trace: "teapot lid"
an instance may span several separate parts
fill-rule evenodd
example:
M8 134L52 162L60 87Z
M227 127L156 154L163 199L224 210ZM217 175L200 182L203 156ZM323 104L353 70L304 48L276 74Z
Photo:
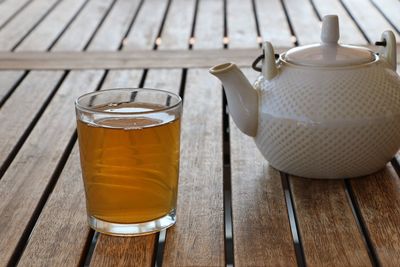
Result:
M293 64L305 66L328 67L338 67L363 64L371 62L375 60L375 54L370 50L366 48L348 45L342 45L338 44L339 36L339 28L338 17L335 15L328 15L323 18L321 37L321 43L293 48L288 51L283 55L283 59L288 62Z

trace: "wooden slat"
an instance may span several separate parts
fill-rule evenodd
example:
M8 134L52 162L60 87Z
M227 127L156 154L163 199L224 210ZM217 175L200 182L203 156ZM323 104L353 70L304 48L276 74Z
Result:
M187 49L189 42L190 35L194 16L195 6L195 1L191 0L176 0L171 2L169 13L164 25L162 34L160 40L159 49Z
M365 244L358 228L346 195L343 180L318 180L295 177L290 177L294 205L304 253L307 266L371 266L371 264Z
M157 40L159 44L158 48L159 50L182 49L187 49L189 45L189 40L191 32L191 26L193 21L195 2L194 0L176 0L171 3L168 13L168 15L163 26L163 31L161 37ZM181 77L181 70L171 68L173 69L161 69L155 70L151 68L148 72L148 76L161 81L167 80L173 77L180 81ZM174 85L168 86L164 89L172 89L175 93L179 93L179 83ZM150 78L146 80L146 86L149 87L156 88L156 85L152 86L155 82ZM163 87L159 87L158 89L163 89Z
M63 31L67 24L79 10L86 0L75 0L71 1L63 1L37 26L24 40L16 49L15 51L44 51L48 49L48 48L57 37Z
M0 53L0 70L8 70L12 69L19 70L29 69L34 70L53 70L76 69L122 69L163 68L208 68L222 62L234 62L239 66L243 66L247 67L251 65L255 58L261 54L261 48L251 48L243 49L242 48L225 50L219 49L210 49L188 50L177 49L171 50L144 50L113 52L108 51L84 52L53 52L49 53L33 52L7 53ZM274 47L275 53L282 53L291 48L288 47ZM374 51L378 49L375 45L366 45L365 47ZM397 52L400 53L400 43L397 46ZM400 57L396 60L400 63Z
M188 72L186 91L185 89L184 113L182 122L181 147L181 161L177 218L177 225L168 231L167 236L164 255L164 265L169 266L224 266L224 235L222 157L222 93L218 82L209 78L208 70L201 70L193 69ZM214 116L206 116L212 110Z
M17 142L29 126L32 120L40 110L42 105L51 94L58 81L61 77L63 72L49 72L38 71L29 73L26 78L7 101L0 111L0 117L4 119L4 126L0 130L0 139L6 140L0 144L0 149L2 152L0 155L0 165L2 165L10 152L11 152ZM79 39L68 39L60 40L56 45L74 47L79 50L83 48L85 43L89 41L90 36L95 30L100 18L97 18L97 25L95 21L90 23L91 27L82 27L86 24L85 19L90 19L92 18L82 13L83 17L80 24L76 24L77 28L68 29L67 34L81 28L85 28L87 34ZM31 49L45 49L46 45L36 47L37 43L27 40L26 45L20 50ZM99 6L88 5L87 8L99 8ZM111 43L110 39L103 33L103 39L107 39ZM47 39L49 43L53 39ZM47 24L48 27L52 26Z
M1 123L0 132L0 140L4 140L0 144L0 166L4 164L8 156L18 141L21 136L29 126L30 123L40 110L40 107L50 95L57 84L63 73L62 71L34 71L28 76L23 81L14 93L3 106L0 112L0 119Z
M121 36L125 36L129 25L132 20L139 5L140 1L138 0L119 0L108 15L109 19L107 19L98 32L94 38L89 50L92 51L104 51L105 46L109 50L117 50L121 44L120 42L113 42L113 46L110 46L109 39L116 40L120 40Z
M347 12L338 0L314 0L314 3L321 17L327 15L334 14L339 16L340 36L339 42L347 44L356 44L358 45L363 44L363 45L367 44L367 41L362 34L355 23L353 19L349 16Z
M258 151L252 139L241 133L230 118L229 125L231 159L230 157L231 171L232 205L234 260L235 266L296 266L296 260L285 203L284 194L279 173L270 167ZM228 5L239 5L233 8L237 12L228 12L228 31L230 42L228 48L257 47L255 26L252 22L252 15L249 8L239 6L251 3L246 1L228 2ZM245 68L245 75L253 82L259 73ZM248 22L241 21L239 25L235 21L236 16L242 16L247 18ZM243 8L248 13L240 13ZM249 40L242 44L243 39Z
M256 11L257 13L261 36L264 41L268 41L272 43L274 47L280 46L284 46L289 47L293 46L293 39L289 29L287 19L280 1L268 1L256 0Z
M93 257L90 266L150 266L154 266L154 258L153 258L155 247L157 243L156 234L152 234L145 237L141 236L137 237L118 237L103 235L102 234L96 245L96 252Z
M228 44L229 48L237 47L244 48L253 48L257 47L258 41L256 29L256 25L255 16L253 12L251 1L231 0L227 2L227 20Z
M390 20L391 23L393 23L398 31L400 30L400 18L399 14L400 8L400 2L396 0L372 0L372 1L377 7L380 11L384 13L386 17Z
M123 46L123 50L127 51L138 50L147 50L151 51L153 47L160 29L162 25L162 19L166 11L167 5L167 1L151 0L146 0L142 7L137 19L137 23L134 24L131 30L131 32L124 41Z
M167 233L163 264L167 266L223 266L225 261L224 250L224 231L222 157L222 95L221 88L218 82L210 78L207 70L189 69L187 75L184 98L184 111L182 120L181 147L181 163L178 196L177 224ZM221 18L223 14L223 1L202 1L198 4L194 49L222 47L223 26ZM213 116L207 116L211 109Z
M292 25L294 31L296 35L298 43L301 45L320 42L320 27L321 23L314 12L310 3L308 0L283 0L286 6Z
M1 3L0 8L0 27L4 27L4 24L13 17L18 10L23 9L28 3L29 5L30 0L15 0L13 1L5 1Z
M356 201L362 217L362 220L365 225L374 250L378 258L379 263L383 266L400 266L400 248L399 244L400 236L400 228L399 224L400 218L400 182L399 177L394 170L391 164L388 164L384 170L365 178L351 179L350 183L355 196Z
M82 0L75 0L73 1L64 1L59 5L56 6L55 10L46 17L43 22L30 33L16 49L16 51L45 51L55 40L60 32L64 29L65 25L70 18L78 9L84 1ZM0 84L2 85L0 89L0 102L6 94L12 89L12 85L16 83L23 73L21 72L7 72L7 75L0 74ZM2 4L10 3L18 1L9 1ZM10 86L6 85L10 84Z
M78 53L68 52L34 53L24 52L18 53L0 53L0 69L8 70L13 69L17 70L26 69L103 69L154 68L175 68L208 67L222 62L233 61L241 66L249 66L256 57L262 52L259 48L253 49L237 49L233 51L216 49L214 50L171 50L147 51L143 50L131 51L124 51L116 53L106 52L90 52ZM282 49L276 49L277 52L282 51L287 48Z
M259 152L256 147L253 140L239 131L231 118L229 128L230 128L231 156L232 202L233 230L234 246L235 266L296 266L296 260L285 201L280 175L278 171L270 167L268 163ZM255 79L255 73L247 69L246 76L253 80Z
M359 0L342 0L342 1L350 12L354 18L359 24L362 29L369 39L370 42L373 43L381 39L381 34L386 30L390 30L394 31L395 36L397 40L400 40L400 36L398 34L385 19L373 5L368 1L363 1L361 9Z
M7 235L14 236L8 241L6 250L9 254L15 247L14 243L17 242L33 211L51 179L57 165L62 158L65 149L75 129L75 118L73 104L74 99L84 93L94 90L102 78L104 71L84 71L76 72L72 71L68 75L17 155L0 182L0 190L7 189L9 193L0 207L1 212L13 205L13 211L7 210L11 215L16 214L21 218L15 217L12 228L7 225L12 222L6 222L5 227L0 230L7 229ZM46 242L38 242L43 246L37 247L29 244L37 241L33 238L29 239L25 252L35 254L39 250L44 254L56 257L58 253L77 255L76 250L83 249L75 247L76 242L82 243L86 242L86 236L77 232L62 244L61 250L55 252L52 243L57 242L65 229L53 229L52 235L46 235ZM42 225L49 228L56 222L62 223L63 218L54 214L39 221L32 233L32 237L42 238L39 232L36 236L34 231ZM108 39L107 45L104 49L112 49L123 40L121 35L111 38L103 32L101 39ZM70 209L65 214L72 214L76 212L72 202L55 197L55 202L59 201L71 204L63 208ZM63 42L74 42L74 39L64 39L60 46L73 47L77 49L82 49L78 44L63 44ZM93 32L101 19L100 15L95 23L91 22L92 28L85 29ZM110 25L106 20L117 18L111 16L106 18L104 25ZM86 33L82 35L90 39L90 34ZM81 39L75 41L84 45ZM43 263L50 259L42 258ZM56 204L50 202L50 208ZM3 260L8 261L8 254ZM72 225L71 228L83 226ZM19 168L23 168L24 172L20 172ZM34 186L27 186L33 182ZM80 21L85 24L85 19ZM78 259L70 259L75 262ZM3 250L3 243L0 247ZM77 24L73 29L77 29ZM76 223L81 222L77 219Z
M31 3L16 17L10 23L7 28L0 31L0 50L6 50L11 49L29 30L33 23L41 17L46 9L50 7L54 1L47 2L39 1ZM17 48L17 50L33 50L40 51L46 49L56 37L52 33L55 31L59 31L59 25L54 23L58 21L62 23L64 18L68 15L69 10L74 8L82 0L70 1L67 6L62 4L57 6L56 10L63 8L63 13L55 12L58 18L54 19L54 16L53 16L44 20L50 22L50 24L43 23L45 26L39 25L40 30L35 29L33 34L31 33ZM0 91L0 101L3 101L3 97L7 95L12 88L12 87L22 76L23 72L7 72L4 74L0 73L0 82L1 86ZM0 5L0 21L2 21L28 1L19 0L17 1L6 1ZM44 28L52 30L43 31ZM3 14L7 12L11 14ZM26 16L30 16L27 20ZM42 33L39 36L38 33ZM3 41L2 39L8 39Z
M38 0L33 2L21 12L11 21L6 26L0 30L0 51L9 50L28 33L38 20L40 20L52 6L59 2L56 0Z
M138 87L140 79L141 79L142 75L142 71L140 70L122 70L118 71L110 71L106 77L101 89L104 90L104 89L119 88L133 88Z
M205 1L200 1L198 5L196 22L194 31L194 35L193 50L189 50L183 51L189 53L193 52L195 53L204 50L218 49L218 53L224 52L227 50L220 50L223 46L224 29L223 20L223 0L219 0L215 1L211 0L207 0ZM209 53L206 52L204 56Z
M54 190L40 216L23 255L19 262L19 266L76 266L85 259L84 249L90 233L87 223L83 187L81 179L81 171L80 167L78 146L75 145L55 187Z
M16 247L18 241L25 229L47 185L50 181L53 173L75 129L75 123L73 103L74 99L79 95L94 89L99 81L99 75L102 71L82 71L78 73L71 73L63 84L42 116L10 166L0 181L0 194L1 198L0 205L0 226L0 237L0 249L2 257L0 257L0 265L6 265ZM57 220L57 214L53 214L53 220ZM46 226L50 227L51 223Z
M0 71L0 103L4 101L4 96L5 98L11 89L22 76L24 72L22 71Z
M42 212L37 222L28 244L20 261L20 265L24 266L30 264L32 257L36 266L47 264L50 266L77 266L79 262L85 258L84 249L89 233L89 228L87 224L83 185L82 182L78 148L76 143L55 187ZM113 87L122 87L128 84L136 87L141 77L140 73L132 71L127 71L117 77L111 74L107 76L102 88Z
M176 94L179 94L182 71L179 69L172 69L168 70L164 69L162 69L158 71L154 70L148 72L144 86L145 87L150 88L167 90Z
M39 111L44 102L51 94L58 81L62 77L62 72L48 72L38 71L36 72L31 72L8 100L1 110L0 113L0 117L4 118L4 127L1 128L0 133L0 138L6 140L0 144L1 155L0 156L0 164L1 166L19 139L29 126L30 123ZM96 30L96 22L90 24L93 26L84 28L88 32L85 39L83 35L80 39L65 39L58 42L59 46L65 46L66 42L80 50L89 39L91 34ZM27 49L46 49L43 47L35 47L36 43L32 43L28 40L22 50ZM81 18L81 24L77 24L78 28L82 28L84 24L88 24ZM73 29L69 29L67 33L75 30ZM97 6L88 6L92 8L97 8ZM84 16L87 20L91 17ZM47 40L51 42L53 40L49 39ZM78 46L80 42L82 46ZM98 18L97 23L100 23Z
M61 36L57 43L53 47L52 51L80 51L84 47L88 40L92 35L91 29L95 28L99 23L106 13L113 1L114 0L103 0L101 1L90 1L84 8L79 15L73 22L69 27L69 30Z

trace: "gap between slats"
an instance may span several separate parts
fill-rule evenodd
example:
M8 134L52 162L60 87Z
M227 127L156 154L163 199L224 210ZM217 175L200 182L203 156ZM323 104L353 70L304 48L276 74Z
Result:
M10 21L22 11L33 2L33 0L29 0L20 7L11 15L10 16L9 18L4 21L0 27L0 30L6 26Z
M66 24L60 32L57 37L54 38L54 39L46 49L45 51L49 52L72 23L75 19L81 12L89 1L87 0L80 6L78 10L71 18ZM30 70L26 70L16 81L14 84L7 92L0 101L0 109L3 105L14 92L15 90L29 73L30 73ZM28 33L23 39L18 42L18 44L14 45L14 50L17 50L26 38L30 36ZM30 1L24 5L18 12L22 11L25 7L31 3L33 2L31 1ZM36 29L39 24L38 22L30 31L29 33L31 33ZM2 173L0 169L0 178Z
M62 159L57 167L55 174L55 178L51 181L55 180L49 186L49 192L45 195L48 196L51 192L51 190L57 180L57 173L59 174L63 167L63 164L65 164L66 159L64 159L64 154L62 158ZM224 120L224 129L226 129L226 131L229 131L229 118L226 112L226 99L224 102L224 112L223 116ZM186 80L186 73L185 68L182 73L182 77L180 93L181 97L183 97ZM72 147L76 139L76 135L75 135L71 138L70 145L69 143L67 150L63 153L67 153L69 147L73 148ZM224 184L224 190L226 189L228 195L230 192L229 183L230 182L226 181L226 188L225 185L225 181ZM224 167L226 163L228 167L230 166L230 162L229 158L224 159ZM143 85L146 78L146 71L143 75L143 76L141 84ZM227 139L224 135L224 143L227 142L229 148L229 133ZM228 265L234 262L233 261L228 259L231 256L227 255L227 262ZM228 233L226 238L226 242L228 242L225 246L230 246L229 243L228 239L230 238ZM43 110L47 107L46 106L51 99L51 96L49 99L43 107L42 106ZM90 249L87 250L89 250L87 256L89 260L87 261L90 262ZM227 180L231 178L228 171L226 172L227 176ZM295 228L296 224L295 217L294 217L293 221L294 223L293 225ZM229 202L230 197L228 196L227 195L225 200ZM163 245L162 238L160 238L160 243L158 243L162 246ZM158 253L157 259L162 259L162 252L160 257ZM155 42L155 45L154 50L157 50L157 45ZM162 247L159 246L159 247L158 251L162 251ZM102 80L103 82L106 75L107 73L105 73ZM232 252L228 252L228 254L232 253L232 259L233 259L233 250ZM230 218L224 223L229 223ZM299 254L303 253L302 252L300 247L300 249ZM100 87L102 83L101 81L100 84L98 88L101 88ZM162 27L160 30L160 34L161 36ZM40 117L41 112L37 119L37 121ZM224 168L224 174L227 169ZM229 213L229 209L225 212ZM43 205L45 204L45 200L44 199ZM288 17L289 23L290 26L290 21ZM96 235L93 236L94 240ZM225 37L227 37L227 34L225 34ZM225 1L225 7L226 5L226 0ZM190 50L191 45L191 43L189 48ZM57 89L56 88L54 93L55 93ZM225 147L224 152L227 148ZM34 221L32 226L33 228L34 223ZM226 15L224 19L226 20ZM193 36L193 31L192 33L192 38ZM24 78L21 78L21 82L22 80ZM229 150L228 152L228 157L229 155ZM35 125L33 124L32 128ZM284 179L288 179L286 178L281 178ZM229 228L227 231L229 232ZM301 256L299 257L303 257L305 256ZM302 265L300 264L300 266L304 266ZM357 216L358 218L358 215L354 215ZM65 76L62 77L65 78ZM58 86L55 87L58 88ZM287 208L290 209L290 207ZM253 3L254 5L254 0ZM100 27L101 23L99 26ZM61 82L62 84L62 79ZM347 182L346 185L347 187ZM233 243L232 246L233 248Z
M58 6L61 2L61 0L59 0L53 4L46 12L32 27L12 48L11 51L14 51L23 41L42 21Z
M28 224L19 240L15 250L7 265L10 266L14 266L18 264L20 258L23 253L29 239L29 237L34 227L39 216L53 190L64 167L75 143L77 139L77 133L75 131L67 145L51 177L47 186L38 203ZM24 133L11 153L5 164L1 167L1 175L4 173L20 149L31 131L58 90L65 79L68 75L69 71L65 71L62 77L42 106L36 117L35 117L25 133ZM113 5L111 4L96 27L96 30L92 33L92 37L89 39L85 48L87 48L89 44L111 10ZM107 70L103 75L98 85L96 91L100 88L103 83L107 73ZM86 249L90 250L89 242ZM24 77L29 73L26 72L23 77ZM51 11L56 5L51 7Z

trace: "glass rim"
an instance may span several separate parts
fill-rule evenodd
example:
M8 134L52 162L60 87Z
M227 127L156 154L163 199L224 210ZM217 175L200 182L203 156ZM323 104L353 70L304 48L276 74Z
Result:
M126 115L132 115L147 114L156 113L173 109L177 107L182 104L182 98L178 95L172 92L160 89L150 88L121 87L120 88L109 88L92 92L86 93L76 98L75 102L75 106L78 110L92 113L103 114ZM178 101L174 105L168 106L153 110L147 111L123 112L107 111L101 110L97 110L93 108L87 107L78 102L84 98L94 96L103 93L112 92L116 91L122 91L127 92L132 91L150 91L162 93L175 97Z

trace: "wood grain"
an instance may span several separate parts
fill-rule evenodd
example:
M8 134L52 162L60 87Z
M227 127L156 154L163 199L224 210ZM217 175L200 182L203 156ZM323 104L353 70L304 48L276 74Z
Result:
M63 73L62 71L53 72L35 71L29 73L21 84L9 98L0 111L0 118L4 120L4 126L0 130L0 138L4 138L5 142L0 143L0 165L2 165L7 157L26 130L33 119L39 113L42 106L47 99L51 95ZM85 36L82 36L78 39L64 39L57 42L58 47L67 46L74 47L78 50L83 49L85 43L89 41L90 36L95 31L96 27L99 22L99 18L91 24L84 21L80 24L76 24L78 28L69 28L65 34L73 33L79 28L79 33L82 33L82 28L86 31ZM29 40L24 41L24 45L20 50L43 50L58 36L54 35L50 38L46 38L46 42L40 43L33 42ZM109 44L118 42L112 42L112 39L104 34L99 34L103 39L107 38ZM41 31L37 31L32 34L36 38L41 38ZM52 27L52 24L45 23L45 26ZM61 28L63 26L55 24L55 27ZM92 25L84 27L83 23ZM57 14L57 10L53 11ZM94 9L96 6L92 6Z
M182 123L181 144L181 161L177 217L177 222L176 226L167 231L167 235L163 263L167 266L224 266L224 228L223 205L222 146L222 94L219 82L210 78L207 70L192 69L188 74L184 100L184 111ZM211 110L214 115L207 115Z
M256 48L259 40L257 37L255 16L253 12L251 1L232 0L227 2L227 20L228 44L229 48L237 47L244 48Z
M80 4L84 0L77 0L68 2L66 1L56 7L55 14L51 13L50 16L46 18L44 23L41 24L32 31L34 32L29 34L15 50L22 51L32 50L39 51L46 50L49 45L53 42L63 27L64 21L69 15L70 11L74 12L74 8ZM16 27L9 30L7 24L7 29L0 30L0 38L6 38L7 44L0 49L2 50L7 50L12 48L32 25L24 24L26 22L30 22L33 24L34 20L29 20L37 16L39 20L41 12L45 11L44 5L52 4L51 2L47 3L44 2L40 4L39 1L29 4L22 12L26 17L29 13L29 18L27 21L19 15L11 21L11 27ZM23 72L2 72L0 75L0 102L9 93L13 86L23 74ZM12 12L24 5L27 1L17 0L19 1L8 1L0 5L0 21L8 16L6 15L1 12ZM61 6L63 12L59 12ZM17 20L18 24L15 24L14 20ZM7 35L11 33L11 37ZM34 114L35 110L31 113Z
M69 158L52 193L39 217L29 242L19 262L19 266L76 266L85 259L85 254L83 254L90 231L87 222L83 188L79 158L79 150L76 143Z
M342 0L342 1L348 9L354 18L359 24L362 29L369 39L370 42L373 43L381 39L381 35L384 31L389 30L393 31L397 40L400 40L400 36L386 20L378 11L369 1L364 1L360 9L360 4L358 0Z
M210 80L207 70L191 70L187 72L184 101L181 136L181 152L180 175L178 194L177 224L167 231L165 245L163 266L222 266L224 262L223 194L222 181L222 111L221 107L222 97L219 85L215 80ZM195 34L194 50L198 47L210 47L217 43L218 47L222 47L222 20L214 24L216 19L220 19L222 14L222 1L204 1L199 4L196 23ZM186 27L179 35L181 42L178 46L172 43L162 42L160 49L173 48L187 48L190 34L190 28L192 17L186 17L187 23ZM186 6L188 14L194 14L194 0ZM171 28L179 26L177 21L172 21L168 24ZM205 116L211 109L216 116ZM202 23L207 13L208 23ZM221 34L215 37L215 32Z
M81 94L92 91L97 87L105 71L88 71L70 72L48 106L40 119L0 182L0 187L12 189L4 204L7 207L14 206L14 211L6 210L15 218L14 223L19 222L17 226L9 227L7 234L13 236L7 244L7 251L13 250L13 243L17 241L27 222L43 193L54 172L75 129L75 119L73 101ZM80 244L87 242L87 236L73 229L88 226L85 221L78 220L63 229L64 233L70 225L70 237L66 238L59 247L51 246L63 235L56 225L63 224L64 217L53 213L58 202L65 202L65 216L75 216L76 210L74 202L62 197L69 197L67 193L60 196L53 196L46 204L43 210L49 210L49 217L40 218L35 228L24 252L28 255L39 253L55 257L59 254L78 257L65 262L76 262L82 260L83 247L75 247L76 242ZM109 39L103 49L114 49L122 40L122 36L115 36L111 38L105 33L97 32L100 36L97 40ZM37 228L39 232L42 227L49 228L56 227L50 230L49 234L44 237L40 233L34 234ZM79 165L66 165L71 173L78 173ZM80 191L82 183L72 185L68 190ZM101 17L98 17L97 23L89 23L93 26L85 29L93 32ZM59 46L72 47L83 49L78 44L64 44ZM46 264L48 259L42 258L35 260L42 265ZM106 18L103 25L110 25L107 20L116 18L111 16ZM18 196L21 191L21 198L13 198L13 203L8 199L12 196ZM62 42L74 42L74 39L66 38ZM85 38L90 38L90 34L84 33ZM80 38L76 43L84 43ZM23 168L25 172L21 172L19 168ZM53 194L57 194L57 186ZM10 177L18 177L17 181L14 179ZM31 242L39 245L30 245ZM70 29L76 29L78 25ZM4 248L1 243L0 249ZM57 259L52 259L57 263ZM116 21L114 25L118 26Z
M5 53L0 52L0 70L24 70L28 69L35 70L53 70L76 69L115 69L170 68L208 68L213 66L222 62L235 62L238 66L247 67L251 66L255 58L261 54L261 49L257 48L235 48L230 50L216 49L182 50L181 49L163 50L142 50L113 52L109 51L81 52L53 52L49 53L33 52ZM282 53L287 51L291 47L274 47L275 53ZM375 51L379 50L375 45L363 46ZM400 52L400 43L397 47L398 54ZM400 63L400 57L396 60ZM233 47L236 44L232 43Z
M27 77L22 82L18 88L14 93L2 107L0 111L0 119L2 127L0 127L0 140L4 140L0 144L0 166L4 164L9 154L29 126L29 124L39 112L40 108L55 88L63 73L62 71L34 71Z
M33 2L29 5L23 10L15 17L5 27L0 30L0 50L5 51L12 49L14 45L24 37L32 28L45 14L53 5L57 4L58 0L38 0Z
M320 42L320 35L321 29L320 27L321 23L316 15L313 10L311 5L309 1L305 0L283 0L286 6L292 25L294 31L296 35L299 45L302 45Z
M9 92L17 82L22 76L24 72L22 71L0 71L0 103L4 101Z
M55 187L44 208L37 222L28 244L20 261L20 266L28 265L34 256L34 265L39 266L45 264L49 264L49 266L75 266L84 259L85 255L84 247L89 233L89 228L86 221L86 211L84 201L84 195L79 158L78 147L76 143ZM141 73L129 71L131 72L118 72L118 75L111 74L107 76L103 84L102 88L113 88L126 86L126 83L136 87L141 77ZM104 256L103 254L96 253L95 261ZM100 235L98 243L102 244L102 238ZM124 251L121 252L132 253L132 250ZM36 256L41 254L41 258ZM67 231L68 235L64 236Z
M101 1L90 1L84 8L77 17L71 24L68 28L69 30L61 36L61 37L57 42L52 49L52 51L78 51L82 50L85 46L87 42L93 34L93 29L96 29L112 3L112 0L103 0ZM113 39L110 39L110 42L113 42Z
M325 180L309 179L297 177L289 177L301 240L307 266L371 266L371 264L363 238L359 230L347 198L343 180Z
M152 51L154 45L156 41L157 36L162 25L162 19L166 11L167 5L167 1L151 0L146 0L143 5L139 13L135 23L133 25L130 33L124 41L123 46L123 50L131 53L139 50Z
M4 126L0 130L0 138L4 138L5 141L0 144L0 150L2 151L0 155L0 165L2 165L7 157L26 130L33 119L39 113L42 106L52 93L59 80L62 76L63 72L33 71L28 74L24 80L7 101L0 111L0 118L4 120ZM83 49L85 43L89 41L90 36L96 30L96 20L95 23L91 23L91 27L83 27L83 24L77 24L80 33L82 27L88 32L85 37L83 36L79 39L64 39L57 42L57 45L74 47L79 50ZM37 43L31 43L28 39L25 46L20 50L31 49L46 49L46 46L40 47L36 47ZM103 39L108 38L109 44L114 43L109 37L103 34ZM77 29L72 28L67 30L66 34L69 34ZM51 39L46 40L50 43L56 36ZM82 23L88 24L83 21ZM48 27L52 26L47 24ZM36 37L40 38L40 35Z
M276 170L269 166L257 149L252 138L245 136L237 128L230 119L231 145L232 200L233 231L234 245L235 266L297 266L296 260L285 201L281 180L280 173Z
M234 249L234 266L296 266L296 259L287 211L285 205L285 200L279 172L271 168L258 151L252 139L242 134L230 118L229 122L231 178L232 198L233 241ZM229 43L229 48L257 47L259 43L255 41L256 29L252 22L251 12L245 16L249 22L235 23L235 16L243 16L239 13L242 8L236 7L237 13L228 12ZM258 73L249 69L243 69L250 81L254 81ZM236 5L249 4L244 1L240 2L236 1ZM242 43L243 38L249 41Z
M117 50L121 44L121 42L113 42L113 46L110 46L110 40L121 40L121 37L126 35L126 33L129 29L128 27L134 16L141 0L119 0L112 9L110 13L108 14L107 19L94 37L93 42L89 49L91 51L104 51L105 46L109 50ZM126 40L122 40L122 44L123 42Z
M16 0L12 1L3 1L0 6L0 27L4 27L5 26L4 24L15 16L15 13L26 5L27 5L30 0Z
M101 71L82 71L78 73L71 73L58 91L40 119L0 181L0 214L3 214L0 218L0 255L0 266L6 265L15 249L19 239L26 228L47 186L51 179L55 169L75 129L75 120L73 102L75 98L83 93L94 90L100 80L101 75ZM53 214L53 220L57 220L57 214ZM45 249L54 249L48 247Z
M372 1L377 7L380 11L384 13L386 17L390 20L390 22L394 24L398 32L400 29L400 18L398 14L399 14L400 6L400 2L395 0L372 0Z
M154 261L153 257L158 235L156 234L152 234L145 237L119 237L100 235L99 239L96 245L96 252L92 258L90 266L154 266Z
M268 41L272 43L275 47L280 46L284 46L289 47L293 46L293 40L285 14L282 5L279 1L268 1L256 0L256 11L258 18L261 36L264 41Z
M86 0L75 0L71 1L61 1L49 15L36 27L34 29L14 51L43 51L47 50L52 43L62 32L68 23L79 10Z
M351 179L350 183L354 193L356 201L362 216L362 220L366 226L373 248L378 258L379 263L383 266L400 266L400 248L399 244L400 236L400 227L399 223L400 219L400 182L399 177L396 173L391 164L388 164L385 169L375 174L365 178L355 179Z
M196 22L194 30L194 37L191 38L191 42L194 50L187 50L183 52L189 53L194 52L201 52L201 50L208 50L217 49L219 53L225 51L220 49L224 46L223 45L224 29L222 17L223 17L223 0L211 1L213 0L208 0L204 1L200 1L198 5L196 17Z

